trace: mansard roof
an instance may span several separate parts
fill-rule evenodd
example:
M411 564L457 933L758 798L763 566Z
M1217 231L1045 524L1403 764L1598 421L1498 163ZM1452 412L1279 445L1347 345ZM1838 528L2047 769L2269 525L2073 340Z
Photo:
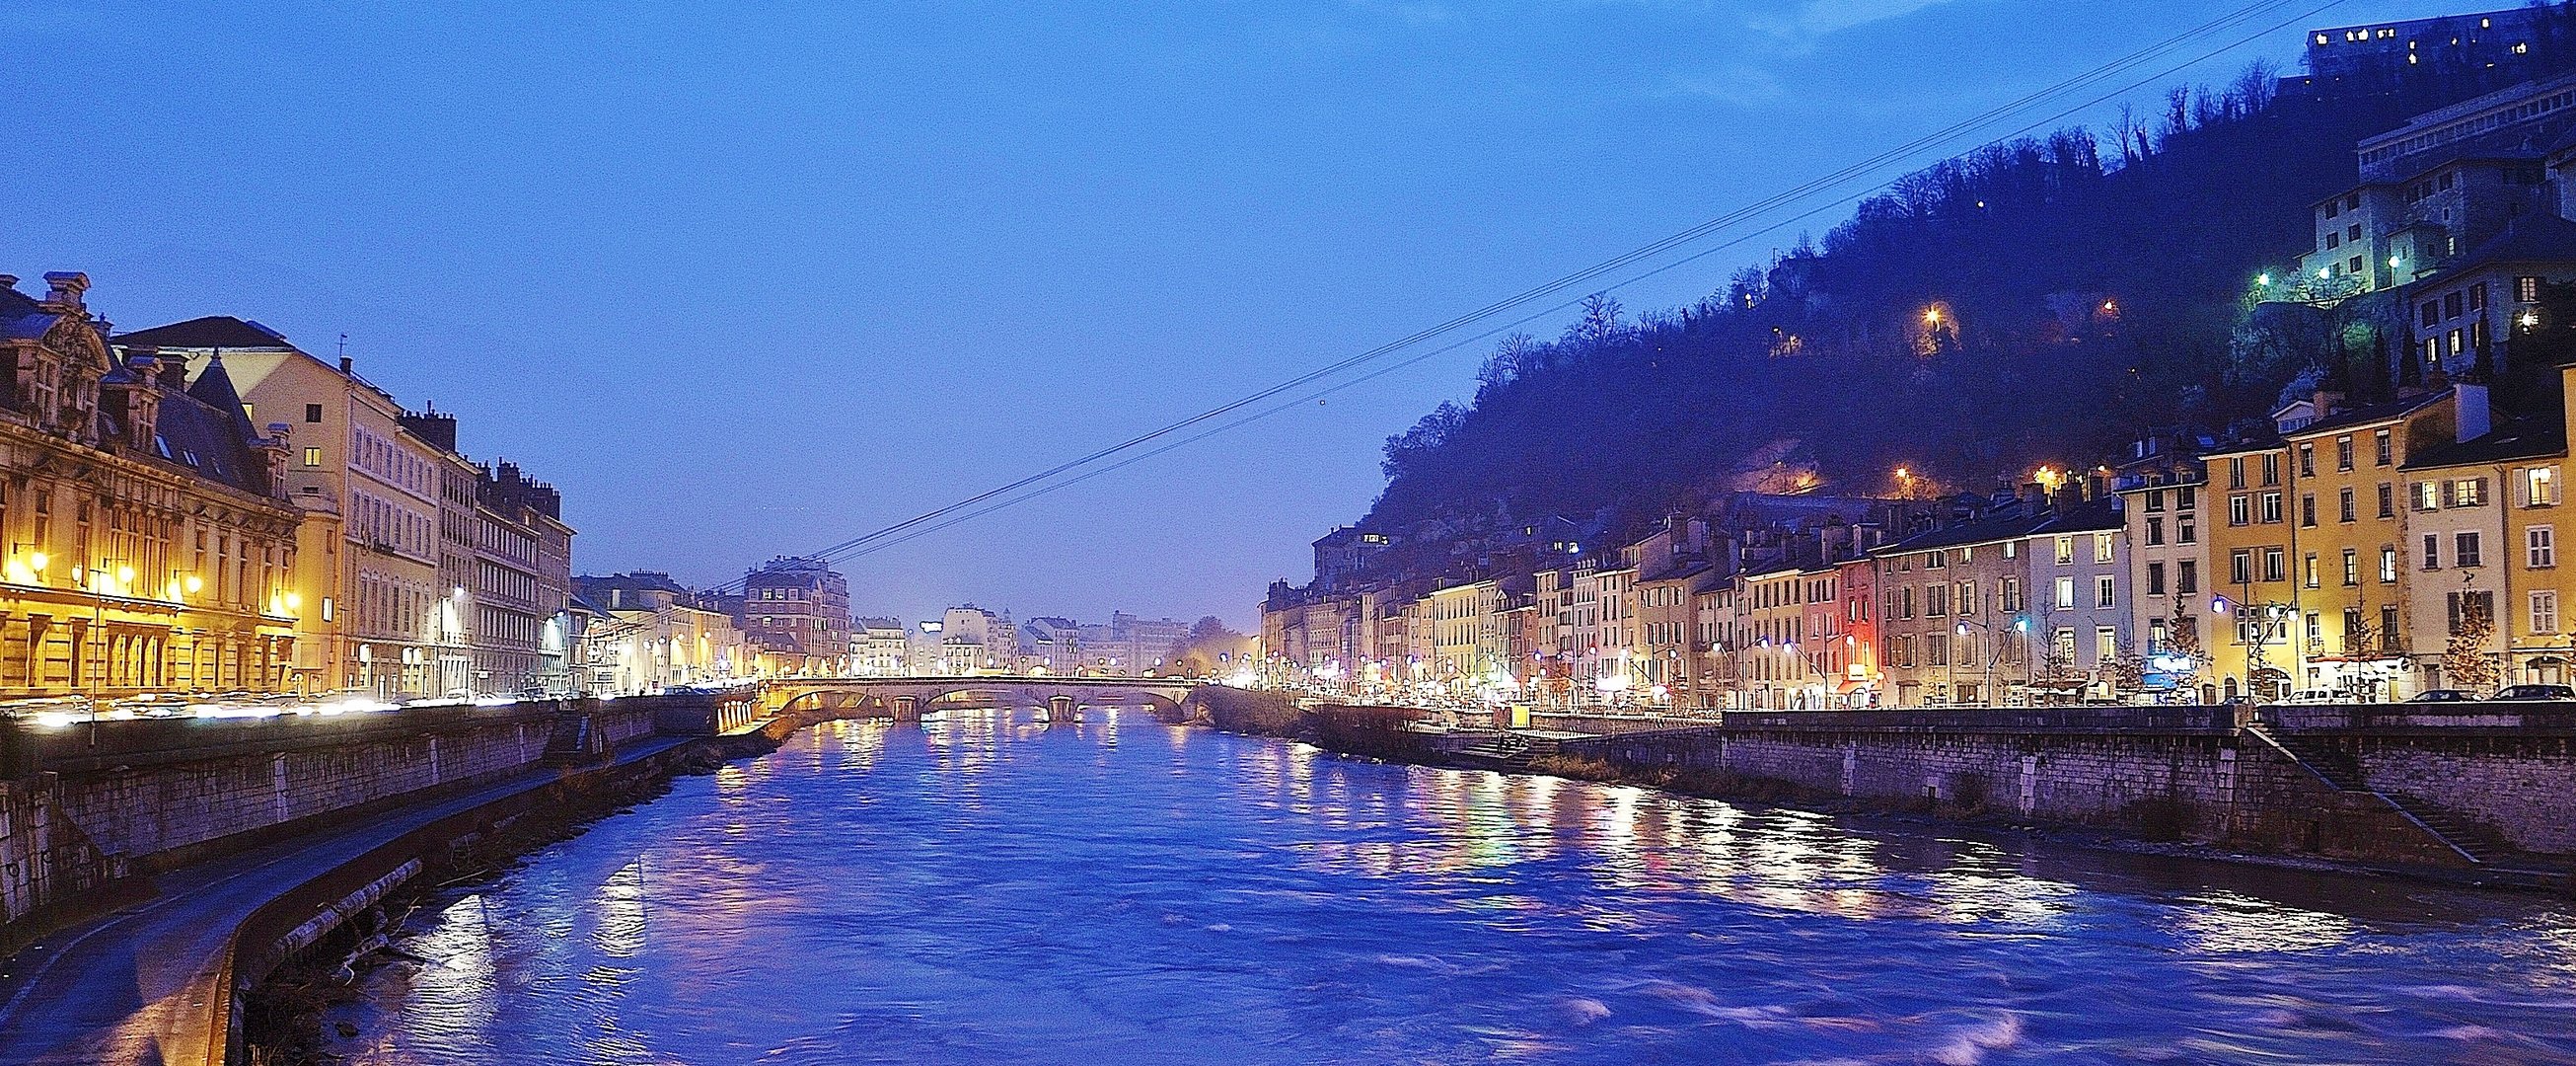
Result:
M114 339L120 345L192 349L294 349L293 345L280 333L255 321L229 316L215 315L119 334Z

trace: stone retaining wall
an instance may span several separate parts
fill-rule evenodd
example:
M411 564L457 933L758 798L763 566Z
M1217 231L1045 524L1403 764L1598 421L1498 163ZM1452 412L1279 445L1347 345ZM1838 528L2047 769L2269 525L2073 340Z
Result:
M0 779L0 955L20 931L11 927L54 904L80 900L133 874L169 868L200 856L277 838L328 819L525 771L539 764L565 715L587 716L590 738L608 748L655 734L659 717L706 719L716 711L710 696L673 696L620 699L545 701L486 708L456 706L349 715L227 719L116 720L45 728L0 721L17 764L15 780Z

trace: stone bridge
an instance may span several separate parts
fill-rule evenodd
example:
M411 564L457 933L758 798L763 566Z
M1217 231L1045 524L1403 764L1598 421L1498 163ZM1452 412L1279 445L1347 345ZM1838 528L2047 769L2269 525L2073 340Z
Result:
M1164 713L1173 712L1197 682L1179 679L1027 676L960 676L956 677L875 677L782 679L762 685L761 706L766 715L818 711L837 718L890 718L901 721L918 721L924 713L952 707L1044 708L1053 722L1075 721L1084 706L1127 706Z

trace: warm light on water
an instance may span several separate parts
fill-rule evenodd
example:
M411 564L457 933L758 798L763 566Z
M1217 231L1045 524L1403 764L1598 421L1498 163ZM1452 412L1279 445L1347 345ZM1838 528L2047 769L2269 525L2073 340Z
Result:
M555 847L493 886L439 900L403 947L430 962L379 971L346 1052L358 1063L1321 1062L2554 1062L2576 1060L2576 916L2540 900L2113 854L1731 805L1615 786L1345 761L1301 745L1162 726L1138 715L1066 729L969 712L920 727L843 723L798 736L777 754L680 782L674 794Z

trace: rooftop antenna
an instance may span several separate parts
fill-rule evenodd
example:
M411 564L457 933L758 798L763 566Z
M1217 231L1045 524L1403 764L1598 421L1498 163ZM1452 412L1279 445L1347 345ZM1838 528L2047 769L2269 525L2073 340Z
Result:
M338 338L338 355L345 359L348 337L350 336L345 332L341 332Z

